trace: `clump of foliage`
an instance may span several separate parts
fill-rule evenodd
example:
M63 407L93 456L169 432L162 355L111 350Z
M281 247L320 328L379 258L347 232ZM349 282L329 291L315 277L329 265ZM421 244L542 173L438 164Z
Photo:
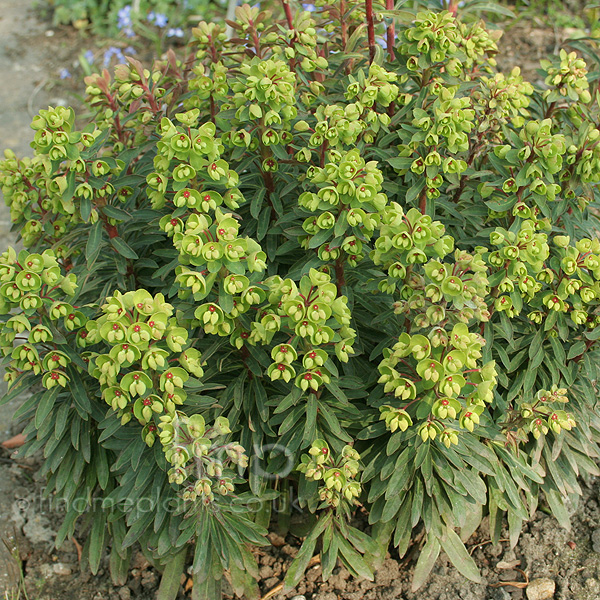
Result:
M55 24L72 24L79 29L89 28L92 32L102 35L117 35L120 31L127 37L133 37L137 34L144 34L148 37L154 37L157 29L166 32L169 37L179 37L183 35L182 27L186 27L188 19L208 18L214 14L223 13L224 7L218 2L209 0L39 0L41 7L52 11L52 19Z
M280 504L277 529L287 531L292 492L305 512L309 532L287 575L286 585L293 588L317 551L326 579L339 561L356 576L369 578L390 543L403 555L417 532L424 533L413 586L422 584L442 549L470 580L480 576L463 543L488 514L492 538L498 540L505 514L512 545L541 501L568 527L568 505L581 493L577 475L598 472L597 341L600 337L600 242L597 238L600 143L598 96L584 59L566 51L546 63L543 89L524 81L517 68L506 75L495 71L496 38L479 22L463 23L452 11L400 12L374 5L344 0L309 14L285 4L286 21L275 22L257 8L239 7L231 41L217 24L202 23L194 30L190 56L179 61L173 53L147 70L136 60L85 79L95 122L77 130L71 108L49 108L34 118L34 157L19 159L9 151L0 166L1 186L25 250L5 252L0 259L1 342L10 389L5 402L30 387L34 392L17 412L28 423L26 453L43 452L50 496L68 508L58 544L79 527L89 527L84 556L95 573L107 546L114 580L123 582L135 543L164 571L160 599L175 598L182 571L191 560L195 598L217 599L224 572L237 592L257 597L257 565L250 546L265 544L274 500ZM368 513L369 535L353 519L359 507Z

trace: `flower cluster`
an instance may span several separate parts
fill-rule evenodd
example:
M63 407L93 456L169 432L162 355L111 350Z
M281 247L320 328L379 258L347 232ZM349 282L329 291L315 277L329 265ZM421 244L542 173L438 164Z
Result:
M431 258L442 258L451 252L454 246L454 239L445 233L445 229L441 222L432 220L428 215L424 215L415 209L410 209L406 215L398 203L392 203L380 213L381 219L378 225L379 233L374 249L369 255L375 265L383 265L389 276L379 282L379 290L392 294L397 288L405 298L413 295L413 291L419 280L404 281L407 275L407 267L426 263ZM438 302L441 296L437 295L432 301ZM461 290L457 290L456 295L460 295Z
M244 302L244 297L249 295L250 282L245 273L261 272L264 268L266 257L259 244L249 237L243 238L239 237L239 223L231 213L224 213L216 206L214 223L210 215L194 212L188 217L180 230L173 233L173 243L180 253L179 261L180 265L176 268L177 280L181 287L179 296L186 299L191 293L195 300L201 300L208 295L220 269L225 267L230 273L222 279L222 289L228 295L235 296L234 305L239 301ZM193 196L197 198L198 204L221 203L223 198L216 192L203 192L202 196L195 190L182 190L175 195L175 202L180 198L185 200L186 191L189 195L188 203ZM163 217L165 227L173 226L179 228L179 223L168 214L167 218ZM204 268L200 270L191 270L187 265Z
M217 418L213 426L207 428L203 417L199 413L190 416L178 411L161 417L159 438L167 461L171 466L168 472L169 481L177 485L185 485L182 495L183 499L190 502L199 500L205 505L211 504L215 499L215 495L228 496L234 492L235 472L230 468L234 465L244 469L249 463L243 447L236 443L221 443L223 436L231 433L228 420L223 417Z
M436 87L437 97L433 105L433 110L428 111L418 108L413 109L414 118L412 124L420 130L412 136L412 142L422 142L427 146L435 146L443 140L450 153L455 153L467 150L469 146L469 134L474 126L475 111L471 108L472 102L469 97L455 97L455 90L440 86ZM432 197L437 197L434 193Z
M481 350L486 341L479 335L470 332L464 323L458 323L449 332L440 327L431 328L429 335L403 333L393 348L384 350L384 358L378 366L380 374L379 382L384 384L384 391L405 403L403 407L385 404L380 407L381 417L392 432L398 429L405 430L414 423L408 409L421 413L420 406L425 404L430 406L430 417L419 425L419 435L425 440L434 439L438 436L447 447L458 442L456 423L463 429L473 431L486 404L493 400L496 381L495 361L490 361L480 367Z
M300 464L297 468L308 480L322 482L319 492L320 500L327 506L337 507L344 502L351 505L357 503L357 499L361 492L361 484L355 480L361 469L359 462L360 456L357 451L348 445L344 446L338 456L335 457L326 441L319 439L313 442L308 453L302 455Z
M406 65L409 70L425 69L436 63L442 62L457 52L457 45L460 40L460 34L455 19L451 13L447 11L436 13L431 11L419 13L412 26L403 31L399 51L409 57Z
M267 173L276 172L278 167L277 157L286 157L287 153L279 151L277 147L288 145L292 141L291 122L297 117L296 98L296 76L287 63L278 59L262 59L256 58L241 65L240 74L231 84L231 88L234 93L231 100L235 113L236 123L242 124L239 129L231 131L227 137L231 145L252 149L261 148L262 170Z
M584 60L574 52L567 53L565 49L561 49L559 55L559 64L553 66L552 62L545 60L540 61L541 66L546 70L547 75L545 81L547 85L552 86L544 94L547 101L552 102L560 101L567 97L572 100L587 103L591 102L591 95L589 91L589 84L587 78L587 66Z
M588 328L594 328L600 321L596 311L600 298L600 242L595 239L584 238L571 245L569 236L554 236L552 249L548 243L547 234L538 231L543 222L526 219L521 222L518 231L509 231L499 228L490 234L490 244L500 248L486 255L486 261L495 270L490 280L499 293L494 304L495 311L506 312L510 318L519 315L525 306L529 309L528 318L535 323L540 324L554 313L569 313L572 322L576 325L584 325Z
M455 250L453 263L430 260L423 267L424 275L411 274L400 288L400 299L394 303L395 314L403 314L414 319L414 323L417 328L425 328L444 322L452 323L456 322L469 323L474 319L478 322L486 322L491 317L486 301L489 290L489 284L486 274L487 268L480 253L471 254L460 250Z
M528 121L520 131L518 136L510 136L514 146L510 144L499 145L494 148L495 155L513 166L515 175L505 178L501 188L504 193L514 199L515 204L518 198L523 203L535 206L542 205L547 201L554 201L561 192L561 185L554 182L553 175L561 171L567 146L565 136L559 133L552 133L552 119L545 119L540 121L532 120Z
M310 131L309 146L314 148L325 145L329 148L341 151L343 146L355 146L359 137L366 142L372 142L378 132L390 124L389 114L374 109L375 104L386 107L396 100L400 90L394 82L405 82L407 75L398 77L396 73L389 72L377 65L372 64L367 75L361 70L355 79L351 74L345 98L354 102L343 104L318 105L315 112L316 123L312 129L305 121L298 121L294 127L299 132ZM308 162L311 154L302 150L296 157L302 162Z
M520 221L518 231L508 231L498 227L490 235L490 245L500 248L489 253L486 258L489 265L495 269L493 281L501 295L496 298L494 306L496 311L506 311L510 317L520 314L523 304L521 297L528 304L542 288L542 284L537 280L536 276L543 281L549 279L548 271L544 269L544 265L549 256L550 252L546 234L538 230L544 225L543 221L525 219ZM529 210L526 206L517 204L512 213L522 215Z
M556 271L547 269L542 272L544 280L548 285L542 293L540 310L544 310L551 314L555 312L569 312L572 322L578 325L584 325L591 329L600 323L600 316L597 312L597 308L600 303L600 242L596 239L583 238L571 246L569 236L555 236L553 240L557 255L555 261Z
M566 164L569 165L568 169L561 178L568 185L573 174L579 177L584 184L597 183L600 181L600 130L595 127L589 127L580 129L578 137L572 140L573 143L569 144L567 148L567 156L565 160ZM568 188L566 192L567 197L574 197L574 192ZM587 206L587 201L583 204Z
M496 132L509 121L515 127L521 127L529 115L528 107L530 103L530 97L533 93L533 86L522 78L519 67L515 67L508 75L497 73L492 77L481 77L479 86L472 94L474 100L473 104L479 123L477 127L478 132L489 131Z
M338 296L336 286L330 280L330 275L311 269L309 275L303 277L298 285L290 279L282 280L279 276L266 281L270 286L269 303L278 308L271 318L277 323L272 328L284 328L292 332L291 343L278 344L273 347L271 355L273 362L269 367L268 374L272 381L281 379L287 382L295 377L295 385L304 391L317 391L322 384L330 381L329 365L327 363L333 354L331 345L339 361L347 362L349 354L353 353L352 345L355 338L355 331L350 326L351 316L346 296ZM254 325L253 331L247 338L250 343L261 333L260 328ZM302 355L301 373L296 376L295 363L298 359L299 351Z
M429 215L424 215L412 207L406 214L398 204L393 203L383 211L379 231L379 236L370 257L375 265L383 265L389 276L379 282L379 290L387 294L398 293L399 297L394 304L395 313L410 315L417 327L424 327L455 319L467 323L474 319L487 322L489 315L485 299L488 292L487 268L479 251L472 254L459 250L454 251L454 263L441 261L454 249L454 239L445 233L445 229L441 222L432 220ZM415 269L422 264L422 269Z
M497 40L499 36L498 32L491 32L487 30L483 21L476 21L469 24L458 21L458 25L460 33L460 40L458 46L461 53L465 55L464 62L461 55L459 58L464 72L464 76L470 79L478 79L480 75L477 71L490 72L497 65L494 57L498 51Z
M161 106L170 99L165 97L166 65L157 65L154 70L145 69L139 61L133 58L135 51L131 46L121 50L111 47L106 52L114 51L115 58L123 64L117 64L114 71L114 81L106 69L101 73L94 73L85 77L87 101L97 112L96 124L99 128L105 130L114 122L121 111L133 119L127 128L120 126L111 132L114 152L118 152L126 148L133 148L148 136L149 130L147 124L162 113Z
M221 56L227 39L225 31L218 23L211 23L201 22L192 32L194 41L197 48L196 55L198 62L194 65L189 82L189 89L195 92L184 99L183 103L186 110L199 108L203 114L216 115L218 109L228 98L229 87L228 74L228 69L224 64Z
M73 296L77 288L76 279L73 274L64 275L56 256L50 249L38 254L23 250L17 255L14 249L10 248L0 256L0 314L9 316L1 325L0 334L3 356L12 356L5 378L11 384L24 372L32 372L37 375L42 373L42 384L48 389L58 386L65 387L69 378L64 369L71 363L70 357L53 345L55 321L62 321L66 330L71 331L83 325L87 319L83 314L64 301L64 297Z
M343 154L333 151L329 153L330 161L324 168L310 167L308 173L311 183L319 185L318 193L305 192L298 197L298 205L304 210L313 214L305 219L302 227L308 235L301 238L302 245L307 248L318 248L319 258L325 262L333 261L343 256L349 265L353 266L362 261L368 249L365 244L373 235L379 220L378 212L383 210L387 203L387 196L381 192L383 179L375 161L365 162L357 149Z
M126 5L117 11L117 15L118 19L117 24L117 28L127 37L134 37L135 33L133 29L132 10L132 5Z
M94 346L99 343L110 348L108 352L93 351L88 356L90 374L99 382L103 398L121 417L123 424L135 416L144 427L142 436L149 445L153 444L156 433L155 417L165 414L173 414L177 405L181 405L188 396L183 387L191 374L199 378L203 376L201 353L188 344L189 331L178 324L177 319L173 317L173 306L166 302L162 294L152 295L144 289L121 294L117 291L102 307L102 315L97 319L88 321L78 335L83 346Z
M178 125L167 118L162 119L160 127L161 138L157 145L159 151L154 160L155 172L148 175L146 180L150 188L149 197L154 208L161 209L167 202L184 214L188 209L207 212L224 203L232 209L239 207L236 199L240 194L235 188L239 175L230 169L228 163L220 157L223 147L215 137L215 125L208 122L196 128L199 115L198 108L177 115ZM170 235L181 232L183 228L183 221L174 215L168 215L161 222L161 228ZM227 189L228 193L223 195L204 189L207 183Z
M214 22L209 23L202 21L192 31L193 40L197 46L196 51L196 58L200 61L207 59L213 60L221 55L227 38L224 28L218 23ZM203 62L198 63L203 65Z
M24 245L31 247L44 240L55 242L83 221L95 222L99 217L91 202L94 197L107 199L115 192L109 179L120 172L122 164L109 157L95 160L90 149L101 131L93 127L81 132L73 131L74 113L70 108L59 107L40 111L31 124L35 132L33 144L35 152L34 158L20 160L10 151L6 151L4 161L0 162L0 182L5 199L11 210L11 221L22 224L21 233Z
M108 67L114 59L117 64L125 64L126 60L125 55L123 49L115 46L111 46L104 51L103 58L103 66ZM130 55L134 54L135 52L134 48L129 48L127 53ZM132 49L134 52L131 52Z
M153 24L159 28L165 28L169 20L167 14L159 13L154 11L150 11L147 16L147 21Z
M474 23L467 25L458 21L450 11L435 12L428 11L418 13L412 25L402 31L399 49L402 54L408 56L406 66L411 71L423 71L438 63L444 63L448 73L454 77L470 77L469 71L476 67L482 67L485 71L495 64L493 56L498 50L494 39L481 23Z
M318 54L316 50L317 42L317 32L314 20L311 17L309 10L295 12L293 23L293 28L283 31L271 30L261 35L261 43L269 46L278 57L288 59L293 68L299 68L306 73L311 73L316 70L320 71L327 69L328 63L326 58Z

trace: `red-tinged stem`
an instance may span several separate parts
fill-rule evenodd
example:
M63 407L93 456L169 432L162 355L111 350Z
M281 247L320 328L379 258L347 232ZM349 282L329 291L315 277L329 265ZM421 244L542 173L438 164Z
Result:
M426 214L426 199L427 201L426 193L427 192L423 191L420 198L419 205L419 209L422 214Z
M341 36L342 50L343 54L346 50L347 38L347 24L345 19L346 5L345 0L340 0L339 8L340 14Z
M368 41L369 51L369 62L372 63L375 57L375 37L374 28L373 5L373 0L365 0L366 13L367 23Z
M553 102L548 105L548 106L544 116L544 119L547 119L551 117L556 107L556 102Z
M215 123L216 111L216 106L214 101L214 97L211 93L210 98L210 104L211 120L214 124Z
M293 18L292 14L291 9L287 0L282 0L282 3L286 17L289 29L294 29L293 24Z
M391 23L387 29L387 48L389 55L390 62L395 60L394 46L395 42L395 23L392 17ZM394 0L386 0L386 10L394 10Z
M326 153L328 146L328 141L326 138L321 145L320 160L320 166L322 169L325 165Z
M255 49L255 54L260 58L261 54L260 51L260 43L256 28L254 23L253 20L250 20L249 24L252 29L252 37Z
M119 236L119 234L116 226L108 223L109 222L105 222L104 224L104 228L108 234L110 239L114 238Z

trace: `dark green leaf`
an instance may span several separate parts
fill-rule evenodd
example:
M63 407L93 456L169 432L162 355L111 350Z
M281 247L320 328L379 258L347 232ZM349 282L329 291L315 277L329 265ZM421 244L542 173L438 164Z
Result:
M440 552L441 548L439 540L434 535L428 535L427 541L420 554L413 573L413 578L411 588L413 592L419 589L425 582L436 562Z
M52 410L58 396L60 388L57 386L49 390L47 390L40 399L35 415L35 427L39 429Z
M101 220L98 220L90 229L85 251L86 260L90 263L94 261L98 255L101 247L103 229Z
M440 541L442 548L449 558L452 563L460 572L464 576L468 579L476 583L481 583L482 579L478 568L472 557L467 551L462 541L453 529L448 527Z
M567 360L570 360L579 356L583 354L586 350L586 343L583 341L579 341L572 345L569 350L567 356Z
M136 252L133 251L121 237L115 237L110 239L110 242L115 249L118 253L120 255L128 259L135 259L139 258Z

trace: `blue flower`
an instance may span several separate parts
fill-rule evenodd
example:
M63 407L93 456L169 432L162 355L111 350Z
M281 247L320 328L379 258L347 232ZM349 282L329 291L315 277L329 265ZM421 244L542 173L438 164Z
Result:
M59 75L60 79L66 79L71 78L71 74L68 69L64 68L62 68L61 70L60 68Z
M183 38L184 36L184 31L180 28L170 28L167 32L167 37L172 37Z
M105 67L109 66L113 57L115 57L119 63L125 63L126 61L125 57L121 49L113 46L112 46L105 50L103 63Z
M137 51L132 46L128 46L123 50L123 54L133 55L137 54Z
M168 17L164 14L160 13L156 13L153 11L151 11L148 16L148 21L155 24L158 28L163 28L167 25L168 21Z
M302 6L305 11L310 12L314 12L316 9L315 5L311 3L302 3Z
M132 6L127 5L118 11L118 19L117 26L120 30L130 28L132 24L131 13Z
M94 55L93 51L89 50L88 50L84 53L84 57L85 59L90 65L94 63Z

